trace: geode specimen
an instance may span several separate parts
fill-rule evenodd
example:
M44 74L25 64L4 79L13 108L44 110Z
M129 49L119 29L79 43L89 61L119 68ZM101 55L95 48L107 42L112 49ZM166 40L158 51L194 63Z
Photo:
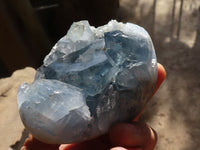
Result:
M116 21L110 21L107 25L96 28L90 26L87 20L73 23L66 36L60 39L45 58L44 63L37 71L35 81L30 85L26 83L22 84L18 92L18 103L20 115L23 122L28 131L35 137L40 140L47 143L69 143L78 142L90 139L106 133L111 125L118 122L129 121L137 116L153 93L157 78L157 63L154 48L150 37L144 29L134 24L129 23L123 24Z

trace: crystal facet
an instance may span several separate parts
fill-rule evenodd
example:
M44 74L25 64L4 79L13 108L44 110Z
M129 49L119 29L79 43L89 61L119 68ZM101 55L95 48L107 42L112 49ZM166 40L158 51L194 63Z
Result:
M153 93L157 78L157 66L156 57L152 41L148 33L143 28L131 23L123 24L113 20L106 25L96 28L89 25L88 21L82 21L73 23L66 36L60 39L45 58L44 63L37 71L34 82L30 85L26 83L21 85L18 92L18 105L21 118L25 126L35 137L44 142L53 144L78 142L94 138L107 132L110 126L115 123L123 121L128 121L137 116Z

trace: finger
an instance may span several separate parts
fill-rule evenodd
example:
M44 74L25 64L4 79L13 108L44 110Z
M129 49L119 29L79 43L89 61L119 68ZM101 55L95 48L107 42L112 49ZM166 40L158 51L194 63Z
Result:
M57 150L59 149L59 145L47 144L40 141L36 139L30 134L29 135L29 136L26 140L23 147L22 146L21 150Z
M105 135L103 135L97 138L83 142L80 143L70 144L61 145L59 149L60 150L108 150L110 148L110 144L109 139L107 134Z
M121 146L128 149L135 148L140 148L144 150L153 150L156 144L157 138L155 131L153 130L145 124L143 123L138 122L134 122L130 124L126 123L121 123L116 125L112 127L109 134L111 143L115 146Z
M115 147L110 149L111 150L142 150L142 148L129 148L119 147Z
M166 76L166 72L163 66L159 63L157 65L158 69L157 67L158 71L158 73L156 86L154 90L153 95L154 95L160 86L161 84L164 80Z

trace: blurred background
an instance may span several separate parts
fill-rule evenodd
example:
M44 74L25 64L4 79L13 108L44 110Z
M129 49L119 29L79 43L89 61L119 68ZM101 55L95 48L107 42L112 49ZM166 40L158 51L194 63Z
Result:
M166 80L148 105L141 119L151 125L158 133L158 143L155 150L178 150L199 149L200 145L199 138L200 140L200 100L199 102L200 94L200 22L200 0L19 0L0 0L0 77L8 77L12 74L12 78L0 79L0 109L1 115L9 108L5 106L6 100L13 100L16 104L16 93L19 83L15 84L19 79L21 83L25 81L23 74L27 74L27 78L32 79L34 74L34 70L23 70L18 74L13 72L28 66L35 68L39 67L42 63L44 56L49 53L52 47L60 38L66 34L71 24L75 21L84 20L89 20L90 24L96 27L107 23L110 19L114 19L124 22L130 22L138 24L146 29L152 37L157 55L158 61L166 67L167 75ZM26 134L25 129L22 135L20 130L21 139L15 140L12 143L7 140L11 148L16 150L20 147ZM9 135L4 127L11 124L16 119L13 117L12 121L0 124L0 128L2 135ZM6 138L0 137L0 150L2 142ZM15 107L17 113L17 106L14 104L11 110ZM10 117L4 115L5 120ZM12 128L8 130L13 133Z
M65 35L71 24L75 21L84 20L84 19L89 20L90 24L96 26L96 27L107 23L111 19L116 19L125 22L129 21L140 25L148 30L155 44L155 48L160 52L165 53L164 57L168 57L166 53L171 53L163 50L162 46L163 42L169 46L174 46L170 48L170 50L175 49L175 47L183 42L184 48L197 49L199 43L199 28L198 24L199 8L199 0L170 0L166 1L162 0L20 0L22 1L14 0L1 0L0 3L0 66L1 68L0 77L10 76L13 71L27 66L31 66L36 68L40 66L44 57L51 49L58 39ZM195 53L187 50L184 54L191 53ZM179 56L174 59L181 59ZM158 58L162 56L158 54Z
M51 49L51 48L56 42L59 39L66 34L71 24L76 21L85 20L89 20L90 24L96 26L102 25L107 23L111 18L115 19L117 10L119 7L119 0L29 0L1 0L0 3L0 47L1 52L0 55L0 64L1 70L0 77L6 76L10 75L13 71L26 66L39 67L41 64L44 57Z

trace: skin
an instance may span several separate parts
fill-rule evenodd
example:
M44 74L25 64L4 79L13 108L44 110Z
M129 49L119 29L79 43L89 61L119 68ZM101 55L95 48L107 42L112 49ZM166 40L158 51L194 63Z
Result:
M144 123L138 122L137 120L141 114L141 113L130 123L120 123L113 126L108 133L95 139L94 139L80 143L70 144L54 145L43 143L34 138L30 133L29 137L26 140L23 147L22 146L21 150L153 150L156 144L157 140L157 136L155 131L150 127ZM164 80L166 75L166 72L164 68L161 64L158 64L158 77L156 87L154 91L154 95L158 89L161 84Z

